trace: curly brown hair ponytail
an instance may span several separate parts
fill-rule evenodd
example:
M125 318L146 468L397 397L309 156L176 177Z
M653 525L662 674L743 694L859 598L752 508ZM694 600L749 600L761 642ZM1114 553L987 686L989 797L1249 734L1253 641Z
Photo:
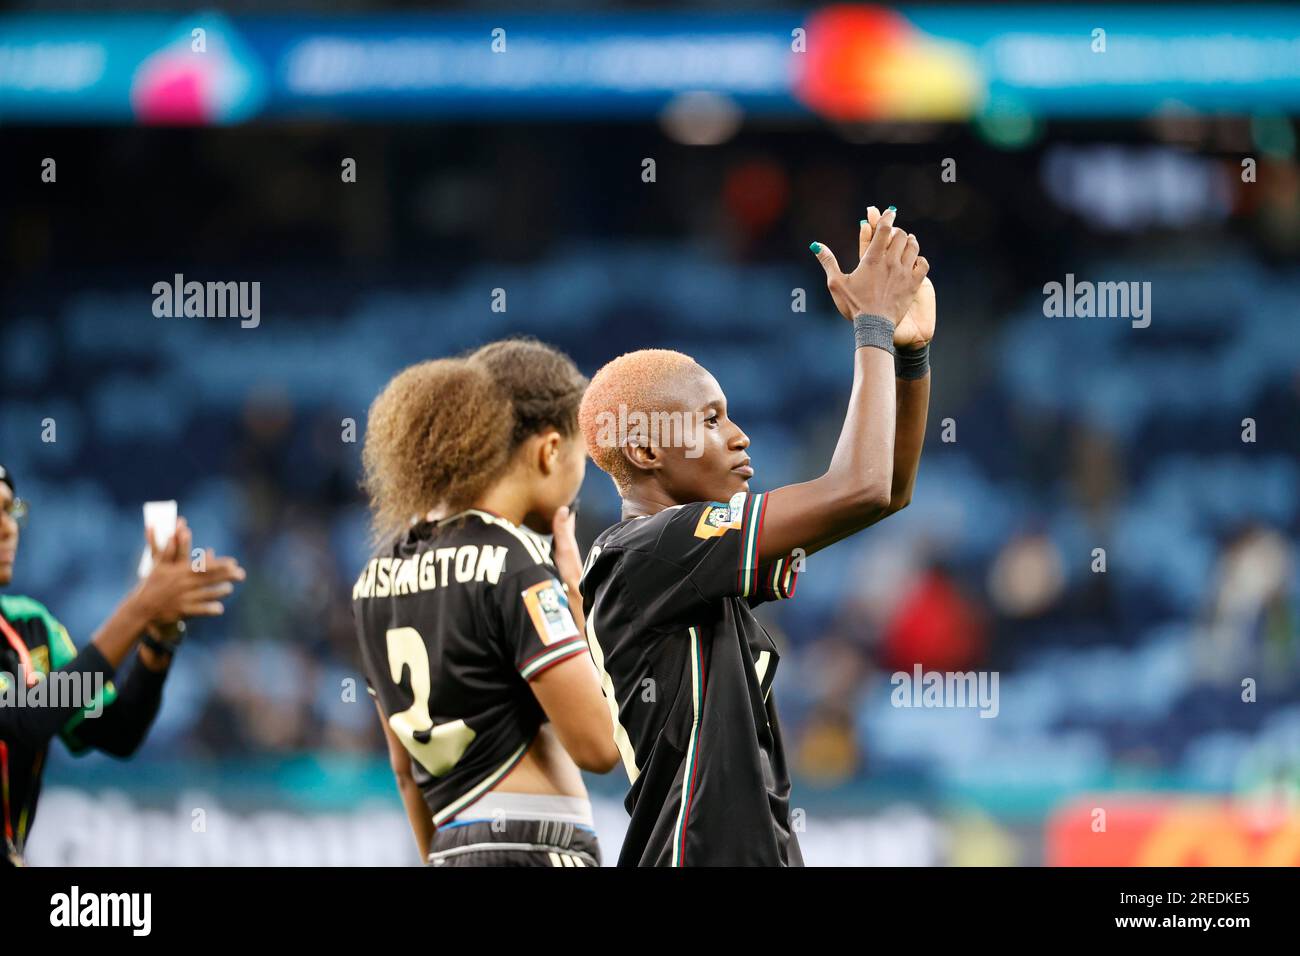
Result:
M488 366L459 358L426 361L406 368L390 381L370 406L363 451L364 486L369 496L376 542L382 542L404 532L412 520L438 508L450 514L470 506L491 485L507 463L511 450L515 417L508 394L495 380Z

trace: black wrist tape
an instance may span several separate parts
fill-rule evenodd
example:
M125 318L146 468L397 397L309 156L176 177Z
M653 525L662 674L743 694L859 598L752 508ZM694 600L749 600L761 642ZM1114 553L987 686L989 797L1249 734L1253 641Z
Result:
M146 633L140 636L140 643L149 648L156 653L171 656L175 653L177 643L171 643L159 640Z
M896 378L907 380L915 380L923 378L929 371L929 342L918 348L905 348L897 350L895 356Z
M870 347L879 348L895 355L895 350L893 345L894 325L881 316L861 314L853 319L856 348Z

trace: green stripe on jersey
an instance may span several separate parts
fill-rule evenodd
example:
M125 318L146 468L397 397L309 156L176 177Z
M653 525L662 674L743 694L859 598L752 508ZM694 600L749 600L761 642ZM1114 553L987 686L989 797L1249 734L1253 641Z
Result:
M699 733L702 707L702 653L697 628L689 627L691 667L693 717L683 773L682 794L678 817L674 830L671 866L680 867L684 862L685 830L688 822L690 802L693 797L693 787L698 754Z
M750 505L748 520L744 525L746 537L743 549L741 597L749 597L757 583L757 548L761 506L764 495L753 495Z

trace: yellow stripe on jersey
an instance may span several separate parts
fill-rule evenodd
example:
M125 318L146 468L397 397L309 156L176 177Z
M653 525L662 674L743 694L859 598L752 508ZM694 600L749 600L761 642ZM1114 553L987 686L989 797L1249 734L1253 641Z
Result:
M621 724L618 701L612 678L606 670L604 654L596 635L594 624L594 614L586 620L587 643L600 678L601 686L611 717L614 741L620 753L630 785L635 783L640 774L635 758L635 750L625 727Z

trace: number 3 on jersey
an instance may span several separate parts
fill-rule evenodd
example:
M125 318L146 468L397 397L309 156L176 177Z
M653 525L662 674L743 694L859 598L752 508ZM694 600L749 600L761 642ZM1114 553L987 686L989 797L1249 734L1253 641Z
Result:
M397 627L385 632L391 680L400 685L403 671L409 669L413 702L411 707L388 718L389 725L412 756L433 776L440 777L454 767L477 734L461 719L434 726L428 707L431 686L430 663L426 646L418 631L410 627Z

